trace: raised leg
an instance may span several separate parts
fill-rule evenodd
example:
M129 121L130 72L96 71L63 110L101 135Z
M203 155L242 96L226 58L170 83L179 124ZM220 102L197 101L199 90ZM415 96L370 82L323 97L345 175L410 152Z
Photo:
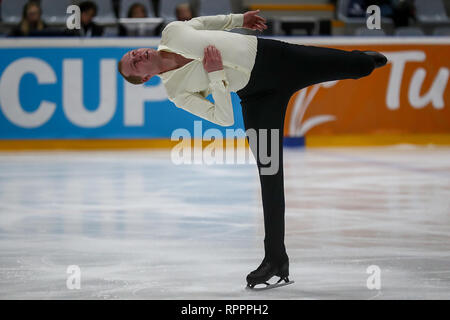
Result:
M300 45L296 44L286 43L283 49L282 59L280 62L280 67L283 71L283 85L292 91L296 91L311 85L323 82L347 79L357 79L369 75L375 67L374 58L359 50L348 51L330 48Z

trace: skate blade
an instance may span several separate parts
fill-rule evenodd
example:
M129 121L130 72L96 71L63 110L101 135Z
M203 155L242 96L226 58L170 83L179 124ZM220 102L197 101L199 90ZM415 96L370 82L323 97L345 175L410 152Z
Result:
M246 290L253 291L261 291L268 290L280 287L289 285L295 283L295 281L288 281L290 282L279 283L269 284L264 287L253 287L253 288L247 285L246 288Z

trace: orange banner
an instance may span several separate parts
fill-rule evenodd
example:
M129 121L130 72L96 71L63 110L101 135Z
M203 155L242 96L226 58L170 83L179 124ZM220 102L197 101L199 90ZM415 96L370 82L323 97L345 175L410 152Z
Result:
M380 51L389 58L388 66L375 70L367 77L356 80L342 80L311 86L295 93L290 100L285 125L285 136L306 136L327 135L408 134L450 134L450 91L448 87L450 60L450 44L429 43L421 44L393 44L383 45L341 45L323 45L346 50L371 50Z

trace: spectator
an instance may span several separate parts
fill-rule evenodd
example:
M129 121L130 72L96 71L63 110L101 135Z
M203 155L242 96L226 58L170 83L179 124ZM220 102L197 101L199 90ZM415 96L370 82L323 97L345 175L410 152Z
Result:
M97 5L90 1L86 1L79 4L81 14L81 27L79 35L84 37L88 37L103 36L103 27L98 25L93 22L94 17L97 15Z
M192 11L190 6L188 3L184 3L182 4L178 4L175 9L175 11L176 19L179 21L184 21L192 19L193 17Z
M416 16L415 7L413 0L393 0L393 19L395 27L405 27L409 25L411 20L414 21L416 20Z
M350 0L348 4L347 12L347 16L350 17L365 17L366 15L366 7L365 0Z
M148 14L145 6L140 3L134 3L129 7L127 15L127 18L147 18ZM129 36L127 29L122 25L119 25L119 36Z
M130 18L147 18L148 16L145 6L140 3L135 3L131 5L128 11L127 17Z
M18 26L17 26L11 31L10 36L31 36L35 33L38 33L43 30L47 27L41 18L42 12L39 3L35 1L29 1L24 7L22 13L22 19Z
M350 17L366 17L366 9L371 5L375 5L379 6L380 10L381 16L386 17L392 17L393 13L393 0L350 0L347 10L347 15Z

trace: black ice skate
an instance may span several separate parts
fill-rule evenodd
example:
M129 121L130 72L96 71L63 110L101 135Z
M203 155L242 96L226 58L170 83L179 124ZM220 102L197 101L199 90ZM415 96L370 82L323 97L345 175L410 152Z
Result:
M372 57L375 63L375 68L379 68L387 64L387 58L382 54L378 52L374 51L362 51L367 55L368 55Z
M289 281L289 262L287 261L282 264L278 264L268 261L264 259L260 266L255 270L250 273L247 277L247 288L253 290L263 290L270 289L294 283L294 281ZM273 276L281 277L276 283L272 284L268 282ZM260 284L266 285L263 287L257 288L255 287ZM280 282L284 281L284 283Z

